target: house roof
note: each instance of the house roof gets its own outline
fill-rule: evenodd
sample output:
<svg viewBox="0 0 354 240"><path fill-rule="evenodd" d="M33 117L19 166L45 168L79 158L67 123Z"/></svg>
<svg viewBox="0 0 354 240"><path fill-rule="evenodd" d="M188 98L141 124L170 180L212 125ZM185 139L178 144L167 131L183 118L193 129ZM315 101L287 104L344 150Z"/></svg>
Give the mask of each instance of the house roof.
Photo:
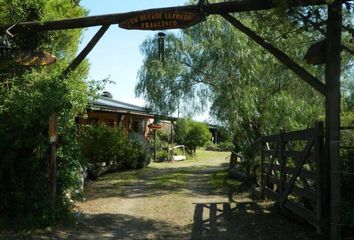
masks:
<svg viewBox="0 0 354 240"><path fill-rule="evenodd" d="M139 106L119 101L113 99L108 97L100 96L96 99L91 99L87 108L91 110L95 110L113 112L122 113L126 113L146 116L153 117L153 115L148 112L146 108Z"/></svg>
<svg viewBox="0 0 354 240"><path fill-rule="evenodd" d="M161 115L154 115L148 112L148 110L144 107L139 106L115 100L109 97L101 96L97 97L99 98L94 99L90 99L88 104L87 109L94 111L99 111L112 112L130 114L138 115L152 118L156 117L161 120L173 121L174 122L178 120L179 118ZM208 124L210 129L217 129L221 126L210 124Z"/></svg>

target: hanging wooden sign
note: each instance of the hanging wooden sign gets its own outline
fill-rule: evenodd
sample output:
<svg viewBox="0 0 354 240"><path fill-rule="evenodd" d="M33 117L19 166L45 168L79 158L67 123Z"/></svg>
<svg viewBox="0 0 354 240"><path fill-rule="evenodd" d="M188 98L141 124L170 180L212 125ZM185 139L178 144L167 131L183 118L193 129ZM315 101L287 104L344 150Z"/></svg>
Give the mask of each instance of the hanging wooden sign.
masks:
<svg viewBox="0 0 354 240"><path fill-rule="evenodd" d="M124 21L119 23L119 27L126 29L147 30L162 30L169 29L186 28L197 24L203 20L199 13L187 12L166 11L164 12L156 12L140 13L133 17L129 18Z"/></svg>

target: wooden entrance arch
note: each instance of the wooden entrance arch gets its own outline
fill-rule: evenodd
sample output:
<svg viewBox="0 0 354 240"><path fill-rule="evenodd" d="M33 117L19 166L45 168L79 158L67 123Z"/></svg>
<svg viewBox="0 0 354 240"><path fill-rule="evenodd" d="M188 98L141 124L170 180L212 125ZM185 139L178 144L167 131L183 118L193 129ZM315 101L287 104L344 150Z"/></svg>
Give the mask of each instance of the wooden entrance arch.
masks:
<svg viewBox="0 0 354 240"><path fill-rule="evenodd" d="M245 26L229 13L253 11L275 8L275 1L269 0L243 0L238 1L210 4L205 4L202 0L203 4L188 6L154 9L124 13L103 15L43 22L24 22L18 23L9 30L11 34L15 34L24 30L31 30L35 32L81 28L96 26L102 26L93 38L74 60L65 71L63 76L76 69L77 67L89 53L112 24L120 24L127 27L126 21L142 14L165 12L180 14L187 13L202 17L209 15L220 15L258 44L264 48L295 73L312 87L325 96L326 101L325 108L326 115L325 124L326 129L325 136L325 155L324 164L325 168L329 170L330 186L330 218L331 240L340 240L340 229L339 225L340 221L339 207L340 199L340 164L339 153L340 105L340 76L341 64L340 60L341 40L342 14L342 1L338 0L329 1L323 0L287 0L288 7L328 4L328 14L327 27L325 84L317 79L300 66L282 51L271 45L250 29ZM173 23L163 23L166 28L172 28L187 27L199 21L196 20L189 25L180 25ZM0 26L0 31L4 32L8 30L10 26ZM156 24L150 25L159 29L163 29L163 26Z"/></svg>

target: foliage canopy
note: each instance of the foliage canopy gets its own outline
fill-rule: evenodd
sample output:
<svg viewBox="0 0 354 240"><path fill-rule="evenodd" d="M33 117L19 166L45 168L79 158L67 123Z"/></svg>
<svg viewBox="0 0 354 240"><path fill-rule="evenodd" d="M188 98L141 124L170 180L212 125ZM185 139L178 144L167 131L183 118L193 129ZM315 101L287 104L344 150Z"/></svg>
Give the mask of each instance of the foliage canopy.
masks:
<svg viewBox="0 0 354 240"><path fill-rule="evenodd" d="M80 30L48 32L39 33L23 32L10 39L14 52L28 50L44 50L56 56L59 61L55 64L39 68L31 68L20 66L15 63L15 54L10 59L0 59L0 135L2 139L0 143L0 196L2 203L0 207L1 217L1 223L5 223L15 226L26 226L47 225L69 214L70 206L68 200L65 196L65 191L74 187L77 179L80 166L80 153L76 138L76 128L74 124L75 117L84 110L88 99L88 90L84 80L87 76L88 68L87 62L81 65L79 69L64 79L62 73L76 53L81 34ZM86 12L82 7L73 7L71 0L31 0L27 1L13 0L0 0L0 20L2 24L14 24L21 21L34 20L40 21L60 18L85 16ZM49 156L50 152L48 138L48 119L53 112L58 113L60 144L58 150L58 172L57 201L55 210L51 209L49 204L48 183Z"/></svg>

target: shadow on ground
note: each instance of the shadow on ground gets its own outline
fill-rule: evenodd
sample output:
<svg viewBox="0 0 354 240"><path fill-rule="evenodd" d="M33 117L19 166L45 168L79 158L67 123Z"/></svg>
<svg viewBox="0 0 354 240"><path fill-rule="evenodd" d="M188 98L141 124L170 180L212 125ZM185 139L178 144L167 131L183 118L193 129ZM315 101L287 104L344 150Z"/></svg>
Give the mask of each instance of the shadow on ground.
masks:
<svg viewBox="0 0 354 240"><path fill-rule="evenodd" d="M231 203L227 202L221 203L197 203L195 207L193 228L191 236L191 240L207 240L211 239L216 240L272 240L294 240L298 239L305 240L320 240L321 238L313 232L315 230L291 221L278 214L276 208L269 205L264 206L258 202L250 201L252 202Z"/></svg>
<svg viewBox="0 0 354 240"><path fill-rule="evenodd" d="M295 240L299 239L304 240L320 240L321 238L314 233L313 229L307 228L303 225L290 221L277 213L274 207L265 206L252 200L251 202L231 203L227 202L213 203L195 203L194 220L192 226L181 227L177 227L167 222L161 222L140 218L136 218L128 215L120 214L106 214L86 215L75 227L67 228L61 231L59 227L55 232L48 232L38 231L30 236L20 235L7 235L6 239L11 240L19 239L26 240L62 240L66 239L75 240L89 240L94 239L111 240L115 239L124 240L132 239L137 240L158 240L171 239L178 240L182 239L201 240Z"/></svg>
<svg viewBox="0 0 354 240"><path fill-rule="evenodd" d="M37 231L29 236L17 234L8 234L5 239L10 240L62 240L66 239L75 240L118 240L133 240L147 240L152 239L156 240L161 239L189 239L190 235L190 231L177 227L165 222L161 222L140 218L136 218L128 215L118 214L99 214L95 215L87 215L74 227L66 227L61 230L59 226L54 232Z"/></svg>

